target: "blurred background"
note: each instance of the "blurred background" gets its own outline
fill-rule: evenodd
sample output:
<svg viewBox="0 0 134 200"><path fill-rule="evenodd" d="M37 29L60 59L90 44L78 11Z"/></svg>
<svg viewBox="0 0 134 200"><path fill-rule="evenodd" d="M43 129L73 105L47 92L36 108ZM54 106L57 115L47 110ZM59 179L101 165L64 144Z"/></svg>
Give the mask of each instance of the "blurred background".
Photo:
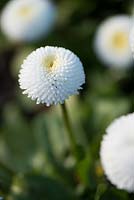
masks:
<svg viewBox="0 0 134 200"><path fill-rule="evenodd" d="M99 153L100 143L106 128L112 120L121 115L134 111L134 94L133 89L134 81L133 64L125 69L108 66L99 57L94 48L94 42L96 33L100 25L103 21L112 16L117 15L126 15L131 16L133 12L133 4L132 0L59 0L53 1L57 10L57 19L53 28L49 33L37 41L16 43L7 37L4 32L0 29L0 195L8 200L70 200L78 199L85 200L89 199L102 200L126 200L130 198L127 192L118 190L107 181L104 175L99 158ZM60 46L71 50L78 55L83 64L86 75L86 83L79 96L72 97L67 101L67 105L72 124L76 134L75 137L80 146L81 160L76 164L71 153L68 139L59 106L55 106L48 108L43 105L37 105L21 93L18 82L18 74L22 63L25 57L36 48L47 45L52 46ZM0 0L0 11L1 13L9 1L7 0Z"/></svg>

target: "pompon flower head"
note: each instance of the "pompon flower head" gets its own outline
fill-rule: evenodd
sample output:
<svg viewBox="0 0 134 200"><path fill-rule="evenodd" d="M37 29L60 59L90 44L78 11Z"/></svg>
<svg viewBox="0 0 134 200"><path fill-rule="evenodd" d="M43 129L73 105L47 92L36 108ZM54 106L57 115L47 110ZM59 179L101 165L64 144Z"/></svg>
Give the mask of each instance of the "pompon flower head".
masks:
<svg viewBox="0 0 134 200"><path fill-rule="evenodd" d="M59 47L55 47L45 46L47 47L42 47L34 51L25 59L23 64L22 64L20 72L19 77L20 88L24 90L23 94L28 94L28 97L31 97L32 100L37 100L37 104L42 103L48 106L54 104L62 103L71 95L78 94L78 90L81 89L81 85L85 83L85 76L82 64L78 57L73 53L69 50Z"/></svg>
<svg viewBox="0 0 134 200"><path fill-rule="evenodd" d="M1 28L2 30L9 39L16 42L30 42L35 41L48 34L48 32L52 29L54 24L56 20L57 11L55 5L53 5L53 3L48 0L12 0L7 3L7 4L3 10L1 16Z"/></svg>
<svg viewBox="0 0 134 200"><path fill-rule="evenodd" d="M104 169L104 171L107 177L117 188L126 190L129 192L134 192L134 114L128 114L130 115L123 116L115 120L106 130L107 134L105 135L101 144L101 148L100 153L102 165Z"/></svg>
<svg viewBox="0 0 134 200"><path fill-rule="evenodd" d="M94 48L97 55L103 63L110 67L117 68L129 68L132 64L132 58L130 44L129 45L130 29L131 21L129 16L125 15L118 15L109 18L104 21L99 27L96 34L94 44Z"/></svg>

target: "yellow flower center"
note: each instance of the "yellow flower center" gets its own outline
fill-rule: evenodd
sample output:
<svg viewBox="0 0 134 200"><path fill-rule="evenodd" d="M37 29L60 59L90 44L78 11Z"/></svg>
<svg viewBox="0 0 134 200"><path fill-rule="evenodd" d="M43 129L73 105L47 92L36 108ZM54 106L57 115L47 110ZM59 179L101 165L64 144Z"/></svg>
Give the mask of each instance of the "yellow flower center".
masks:
<svg viewBox="0 0 134 200"><path fill-rule="evenodd" d="M112 38L112 44L111 42L112 46L113 47L118 50L122 50L128 48L129 42L128 35L126 34L128 33L118 32L114 34Z"/></svg>
<svg viewBox="0 0 134 200"><path fill-rule="evenodd" d="M31 12L31 8L27 6L25 6L21 7L18 11L18 15L22 17L26 17L30 16Z"/></svg>
<svg viewBox="0 0 134 200"><path fill-rule="evenodd" d="M47 56L43 61L43 66L49 70L50 70L55 67L56 67L57 63L57 60L55 56L53 55L49 55L51 56Z"/></svg>

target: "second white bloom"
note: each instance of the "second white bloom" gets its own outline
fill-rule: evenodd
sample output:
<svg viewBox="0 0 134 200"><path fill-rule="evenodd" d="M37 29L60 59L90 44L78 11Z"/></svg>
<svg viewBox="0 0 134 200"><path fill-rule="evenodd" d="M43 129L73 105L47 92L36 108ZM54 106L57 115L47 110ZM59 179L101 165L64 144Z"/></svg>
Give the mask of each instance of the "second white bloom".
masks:
<svg viewBox="0 0 134 200"><path fill-rule="evenodd" d="M29 42L37 40L44 36L46 36L48 33L53 27L56 20L57 12L57 10L54 4L49 0L10 0L2 11L1 18L1 29L10 40L20 42Z"/></svg>
<svg viewBox="0 0 134 200"><path fill-rule="evenodd" d="M97 55L102 61L105 64L110 67L118 68L122 69L123 68L127 68L131 66L132 64L132 58L130 46L129 41L130 29L131 25L131 21L129 16L125 15L116 15L118 16L114 16L107 19L100 25L97 31L94 44L95 48L95 51Z"/></svg>
<svg viewBox="0 0 134 200"><path fill-rule="evenodd" d="M126 190L130 192L134 192L134 114L128 114L130 115L123 116L114 121L106 130L107 134L105 135L101 144L101 151L100 156L101 154L101 160L105 173L107 177L111 182L113 184L117 186L117 188Z"/></svg>

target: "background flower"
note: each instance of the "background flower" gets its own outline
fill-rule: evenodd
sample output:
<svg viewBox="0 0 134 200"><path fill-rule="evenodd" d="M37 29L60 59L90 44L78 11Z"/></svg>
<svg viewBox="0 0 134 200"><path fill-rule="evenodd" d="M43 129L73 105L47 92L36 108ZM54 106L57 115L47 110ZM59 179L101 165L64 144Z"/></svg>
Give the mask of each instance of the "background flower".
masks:
<svg viewBox="0 0 134 200"><path fill-rule="evenodd" d="M95 51L97 55L104 63L110 67L121 68L126 68L131 66L132 64L132 57L130 48L129 39L131 23L130 17L126 15L116 15L118 16L114 16L107 19L100 25L97 31L95 38L94 47L95 45Z"/></svg>
<svg viewBox="0 0 134 200"><path fill-rule="evenodd" d="M134 57L134 29L133 22L133 18L132 16L131 24L132 26L130 30L130 45L133 57Z"/></svg>
<svg viewBox="0 0 134 200"><path fill-rule="evenodd" d="M134 118L134 114L128 114L130 115L123 116L117 119L107 128L106 132L107 134L105 135L101 144L101 152L100 150L101 159L104 170L105 173L107 177L111 182L113 184L117 186L117 188L126 190L130 192L134 192L134 170L133 172L134 164L133 156L134 152L134 122L133 124Z"/></svg>
<svg viewBox="0 0 134 200"><path fill-rule="evenodd" d="M48 0L12 0L7 3L7 4L3 10L1 16L1 26L2 30L9 39L14 41L21 42L29 42L38 40L45 35L47 35L53 27L55 23L56 19L57 10L54 4Z"/></svg>

